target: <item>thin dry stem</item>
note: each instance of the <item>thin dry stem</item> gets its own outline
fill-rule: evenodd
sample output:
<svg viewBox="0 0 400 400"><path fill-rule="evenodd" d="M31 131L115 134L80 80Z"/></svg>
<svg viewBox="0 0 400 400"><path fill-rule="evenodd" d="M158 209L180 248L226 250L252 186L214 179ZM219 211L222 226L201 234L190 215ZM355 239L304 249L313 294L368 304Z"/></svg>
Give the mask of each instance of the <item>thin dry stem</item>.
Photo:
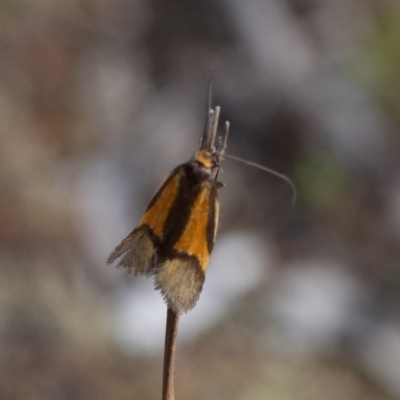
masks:
<svg viewBox="0 0 400 400"><path fill-rule="evenodd" d="M179 321L179 314L174 311L168 306L167 313L166 331L165 342L164 356L163 377L162 400L174 400L174 369L177 337Z"/></svg>

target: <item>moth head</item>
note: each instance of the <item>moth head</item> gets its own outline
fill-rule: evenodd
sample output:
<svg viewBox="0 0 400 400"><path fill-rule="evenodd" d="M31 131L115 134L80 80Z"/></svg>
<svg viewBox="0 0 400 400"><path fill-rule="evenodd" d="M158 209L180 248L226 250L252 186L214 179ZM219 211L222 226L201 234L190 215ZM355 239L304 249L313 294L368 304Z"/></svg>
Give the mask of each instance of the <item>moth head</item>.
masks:
<svg viewBox="0 0 400 400"><path fill-rule="evenodd" d="M205 149L207 150L201 150L196 153L194 158L196 162L200 164L203 167L207 169L211 170L214 168L215 160L215 152Z"/></svg>

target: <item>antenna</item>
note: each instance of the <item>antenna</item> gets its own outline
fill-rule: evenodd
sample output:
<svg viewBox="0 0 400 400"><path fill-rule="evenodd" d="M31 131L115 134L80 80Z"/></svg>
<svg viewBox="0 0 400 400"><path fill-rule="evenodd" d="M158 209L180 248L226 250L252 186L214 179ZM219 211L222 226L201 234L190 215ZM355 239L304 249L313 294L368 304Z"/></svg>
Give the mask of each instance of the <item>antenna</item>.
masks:
<svg viewBox="0 0 400 400"><path fill-rule="evenodd" d="M291 179L287 177L287 176L267 167L232 155L225 154L224 157L230 159L249 165L264 171L273 175L283 180L288 183L292 190L293 195L292 200L292 205L296 204L297 196L297 191L295 186Z"/></svg>

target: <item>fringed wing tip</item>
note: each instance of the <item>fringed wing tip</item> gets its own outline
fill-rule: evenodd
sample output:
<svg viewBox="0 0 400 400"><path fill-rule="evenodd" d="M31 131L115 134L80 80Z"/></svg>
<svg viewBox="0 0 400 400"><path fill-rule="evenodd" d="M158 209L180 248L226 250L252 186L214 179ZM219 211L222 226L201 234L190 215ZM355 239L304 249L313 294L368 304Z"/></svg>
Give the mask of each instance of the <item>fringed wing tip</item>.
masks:
<svg viewBox="0 0 400 400"><path fill-rule="evenodd" d="M106 265L111 265L118 257L119 256L115 254L115 251L111 253L107 259L106 263L108 264Z"/></svg>

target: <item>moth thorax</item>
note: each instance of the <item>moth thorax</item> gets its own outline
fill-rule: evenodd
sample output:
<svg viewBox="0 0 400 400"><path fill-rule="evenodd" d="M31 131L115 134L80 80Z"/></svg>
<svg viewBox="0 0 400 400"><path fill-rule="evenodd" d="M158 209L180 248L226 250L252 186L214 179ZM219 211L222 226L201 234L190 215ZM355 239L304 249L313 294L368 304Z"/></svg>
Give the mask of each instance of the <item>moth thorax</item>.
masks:
<svg viewBox="0 0 400 400"><path fill-rule="evenodd" d="M212 152L211 151L203 150L198 152L197 152L194 158L195 160L196 161L207 169L211 169L210 170L213 168L214 161L214 157Z"/></svg>

